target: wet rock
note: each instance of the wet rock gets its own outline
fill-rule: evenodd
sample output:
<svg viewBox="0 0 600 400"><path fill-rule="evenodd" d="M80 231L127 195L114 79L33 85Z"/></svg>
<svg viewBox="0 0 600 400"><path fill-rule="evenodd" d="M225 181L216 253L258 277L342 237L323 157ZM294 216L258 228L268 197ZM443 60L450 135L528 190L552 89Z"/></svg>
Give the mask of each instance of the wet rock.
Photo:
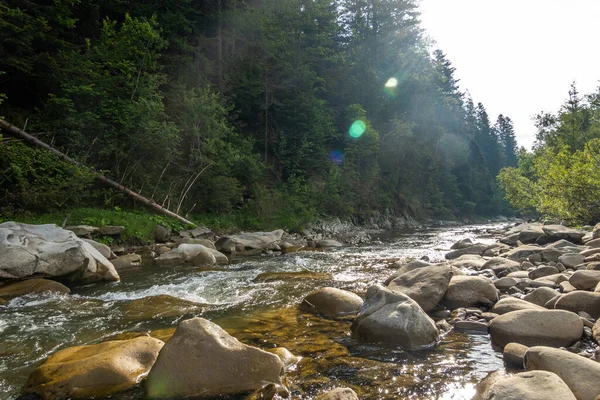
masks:
<svg viewBox="0 0 600 400"><path fill-rule="evenodd" d="M554 308L557 309L568 310L577 313L580 311L584 311L591 315L595 319L600 318L600 293L580 291L575 291L575 292L564 294L556 301Z"/></svg>
<svg viewBox="0 0 600 400"><path fill-rule="evenodd" d="M552 372L560 376L574 394L578 400L594 400L600 393L600 363L591 360L564 350L556 349L549 347L537 346L529 349L525 355L525 365L528 370L542 370Z"/></svg>
<svg viewBox="0 0 600 400"><path fill-rule="evenodd" d="M280 359L284 365L286 369L288 369L296 364L303 358L298 356L293 355L289 350L283 347L277 347L275 348L265 350L268 352L277 355Z"/></svg>
<svg viewBox="0 0 600 400"><path fill-rule="evenodd" d="M472 276L454 276L451 279L447 290L442 301L448 308L452 309L482 305L487 306L492 306L498 299L498 292L492 281L487 278Z"/></svg>
<svg viewBox="0 0 600 400"><path fill-rule="evenodd" d="M351 292L330 287L326 287L316 290L305 297L301 304L302 308L328 317L335 318L356 315L363 304L362 298Z"/></svg>
<svg viewBox="0 0 600 400"><path fill-rule="evenodd" d="M8 300L28 294L55 293L62 294L66 294L70 293L70 289L60 283L51 280L43 279L31 279L29 280L14 283L4 286L0 286L0 299Z"/></svg>
<svg viewBox="0 0 600 400"><path fill-rule="evenodd" d="M356 393L352 389L348 388L337 388L328 392L315 397L315 400L357 400L359 399Z"/></svg>
<svg viewBox="0 0 600 400"><path fill-rule="evenodd" d="M477 332L485 334L489 333L488 332L489 326L487 323L476 321L470 321L459 321L454 324L454 330L461 332Z"/></svg>
<svg viewBox="0 0 600 400"><path fill-rule="evenodd" d="M217 260L214 254L210 252L206 251L201 251L203 252L199 252L196 256L189 260L189 263L195 266L213 265L217 264Z"/></svg>
<svg viewBox="0 0 600 400"><path fill-rule="evenodd" d="M576 400L576 398L564 381L557 375L553 373L545 371L527 371L510 376L500 377L482 382L478 388L478 393L473 400L548 400L552 399L559 400Z"/></svg>
<svg viewBox="0 0 600 400"><path fill-rule="evenodd" d="M380 342L398 345L408 350L427 348L434 346L438 339L438 330L434 322L427 315L416 302L404 294L392 291L379 285L374 285L368 289L365 302L352 326L353 333L359 340L367 342Z"/></svg>
<svg viewBox="0 0 600 400"><path fill-rule="evenodd" d="M301 271L297 272L272 272L262 273L257 276L254 280L254 282L269 282L281 280L333 280L333 276L329 274L310 271Z"/></svg>
<svg viewBox="0 0 600 400"><path fill-rule="evenodd" d="M390 282L388 286L391 290L400 292L405 294L418 303L425 312L433 310L442 299L447 289L452 276L452 272L450 268L446 266L432 266L414 270L401 275Z"/></svg>
<svg viewBox="0 0 600 400"><path fill-rule="evenodd" d="M486 249L488 245L478 244L473 245L465 248L454 250L446 254L445 257L446 259L451 260L455 259L463 255L471 254L472 255L481 255Z"/></svg>
<svg viewBox="0 0 600 400"><path fill-rule="evenodd" d="M231 394L243 393L257 390L270 383L280 385L284 364L278 356L248 345L243 344L212 322L201 318L194 318L180 323L173 337L165 344L148 376L146 387L147 397L151 399L164 398L199 397L221 396Z"/></svg>
<svg viewBox="0 0 600 400"><path fill-rule="evenodd" d="M557 274L559 273L558 269L556 267L548 266L541 266L529 272L529 278L533 280L544 277Z"/></svg>
<svg viewBox="0 0 600 400"><path fill-rule="evenodd" d="M322 240L316 241L316 248L322 248L339 247L343 247L343 244L335 240Z"/></svg>
<svg viewBox="0 0 600 400"><path fill-rule="evenodd" d="M524 357L529 347L523 345L518 343L513 342L506 345L503 350L503 359L506 366L515 369L524 370Z"/></svg>
<svg viewBox="0 0 600 400"><path fill-rule="evenodd" d="M512 297L510 297L501 299L496 303L491 311L500 315L519 310L547 310L543 307L527 301Z"/></svg>
<svg viewBox="0 0 600 400"><path fill-rule="evenodd" d="M104 281L119 281L119 276L112 263L90 244L78 238L71 232L60 228L55 225L35 225L19 224L12 222L0 223L0 278L9 279L21 279L34 276L39 277L59 277L72 281L77 281L86 283Z"/></svg>
<svg viewBox="0 0 600 400"><path fill-rule="evenodd" d="M118 272L125 269L137 268L141 266L142 259L140 255L136 254L127 254L129 255L124 255L117 258L111 261Z"/></svg>
<svg viewBox="0 0 600 400"><path fill-rule="evenodd" d="M111 341L94 345L71 347L59 351L52 355L31 373L24 388L23 393L34 393L45 399L59 400L59 399L105 397L134 387L147 375L164 343L157 339L149 337L139 337L131 340Z"/></svg>
<svg viewBox="0 0 600 400"><path fill-rule="evenodd" d="M507 313L496 318L490 322L490 328L492 343L502 348L508 343L515 342L528 346L541 345L557 347L570 345L580 339L583 333L583 323L576 314L561 310L520 310Z"/></svg>
<svg viewBox="0 0 600 400"><path fill-rule="evenodd" d="M539 306L545 306L546 303L555 297L557 297L560 295L555 289L545 287L541 287L536 289L532 292L526 295L523 299L528 302L532 303Z"/></svg>
<svg viewBox="0 0 600 400"><path fill-rule="evenodd" d="M595 288L600 281L600 271L590 270L578 270L573 273L569 279L569 283L578 289L583 290L590 290Z"/></svg>
<svg viewBox="0 0 600 400"><path fill-rule="evenodd" d="M123 314L128 318L135 321L142 321L154 319L179 317L185 315L199 315L203 313L205 306L204 304L194 302L167 295L156 295L128 301L122 306Z"/></svg>

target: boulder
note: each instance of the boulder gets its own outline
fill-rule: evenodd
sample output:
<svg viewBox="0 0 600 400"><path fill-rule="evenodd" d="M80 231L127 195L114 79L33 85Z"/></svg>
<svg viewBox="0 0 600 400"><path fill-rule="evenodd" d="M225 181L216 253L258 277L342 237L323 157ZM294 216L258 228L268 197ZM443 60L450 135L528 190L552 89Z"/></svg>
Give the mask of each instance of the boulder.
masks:
<svg viewBox="0 0 600 400"><path fill-rule="evenodd" d="M595 400L600 393L600 363L591 360L564 350L556 349L549 347L537 346L529 349L525 355L525 365L528 370L542 370L554 373L560 377L567 385L578 400Z"/></svg>
<svg viewBox="0 0 600 400"><path fill-rule="evenodd" d="M505 291L512 287L517 285L518 282L517 279L510 277L504 277L494 281L494 284L498 290Z"/></svg>
<svg viewBox="0 0 600 400"><path fill-rule="evenodd" d="M201 315L204 312L205 304L198 303L163 294L162 295L150 296L127 301L120 305L123 315L128 319L134 321L145 321L155 319L181 317L186 315L191 316Z"/></svg>
<svg viewBox="0 0 600 400"><path fill-rule="evenodd" d="M280 229L272 232L262 232L246 233L235 235L231 235L225 236L219 240L226 238L242 245L243 249L270 249L282 238L284 231ZM216 248L219 248L218 244Z"/></svg>
<svg viewBox="0 0 600 400"><path fill-rule="evenodd" d="M398 345L407 350L413 350L434 347L440 334L435 324L414 300L402 293L392 291L379 285L375 285L368 288L365 302L352 326L353 333L359 340L367 342L380 342Z"/></svg>
<svg viewBox="0 0 600 400"><path fill-rule="evenodd" d="M110 341L94 345L71 347L59 351L51 356L34 370L29 377L23 389L23 394L35 394L46 400L54 400L76 398L106 397L131 388L138 385L140 381L147 375L164 343L160 340L146 336L142 336L129 340Z"/></svg>
<svg viewBox="0 0 600 400"><path fill-rule="evenodd" d="M559 286L561 293L570 293L577 290L569 281L564 281L560 283Z"/></svg>
<svg viewBox="0 0 600 400"><path fill-rule="evenodd" d="M183 238L181 239L176 241L175 243L176 247L177 247L182 244L198 244L214 250L217 250L215 245L212 241L208 239L196 238Z"/></svg>
<svg viewBox="0 0 600 400"><path fill-rule="evenodd" d="M483 257L478 255L467 254L459 257L443 265L449 265L458 269L462 269L464 268L472 270L481 270L486 261Z"/></svg>
<svg viewBox="0 0 600 400"><path fill-rule="evenodd" d="M266 351L273 354L277 355L285 366L286 370L292 367L298 363L302 358L294 355L287 349L283 347L275 347L277 348L267 349Z"/></svg>
<svg viewBox="0 0 600 400"><path fill-rule="evenodd" d="M308 309L324 316L334 318L356 315L363 304L362 298L351 292L330 287L325 287L314 291L304 298L301 304L302 308Z"/></svg>
<svg viewBox="0 0 600 400"><path fill-rule="evenodd" d="M540 253L545 250L543 247L530 245L523 245L506 252L503 256L510 260L516 261L520 261L521 259L525 259L534 254Z"/></svg>
<svg viewBox="0 0 600 400"><path fill-rule="evenodd" d="M316 241L315 246L317 248L322 248L339 247L343 247L343 244L335 240L328 239L330 240L320 240Z"/></svg>
<svg viewBox="0 0 600 400"><path fill-rule="evenodd" d="M400 276L410 271L420 268L432 266L435 265L426 261L420 260L414 260L407 263L396 263L393 265L398 265L398 269L390 276L386 280L383 285L388 285L391 281Z"/></svg>
<svg viewBox="0 0 600 400"><path fill-rule="evenodd" d="M182 252L175 249L159 255L160 256L154 259L156 263L161 266L169 266L180 265L185 264L186 260L186 255Z"/></svg>
<svg viewBox="0 0 600 400"><path fill-rule="evenodd" d="M455 259L463 255L471 254L474 255L481 255L486 249L488 245L480 244L475 244L468 247L451 251L445 255L445 258L449 260Z"/></svg>
<svg viewBox="0 0 600 400"><path fill-rule="evenodd" d="M66 294L70 293L70 289L60 283L51 280L41 279L31 279L29 280L14 283L4 286L0 286L0 299L9 300L13 298L29 294L51 293Z"/></svg>
<svg viewBox="0 0 600 400"><path fill-rule="evenodd" d="M100 228L98 233L101 235L106 236L115 236L119 235L125 230L125 226L116 226L106 225L101 227Z"/></svg>
<svg viewBox="0 0 600 400"><path fill-rule="evenodd" d="M545 287L541 287L536 289L532 292L526 295L523 299L524 300L539 306L544 306L547 302L556 297L560 295L557 291L551 288Z"/></svg>
<svg viewBox="0 0 600 400"><path fill-rule="evenodd" d="M478 393L472 400L577 400L569 388L561 378L553 373L545 371L528 371L516 374L512 376L496 377L489 381L483 381L478 387Z"/></svg>
<svg viewBox="0 0 600 400"><path fill-rule="evenodd" d="M73 232L77 237L83 237L90 238L92 234L99 232L99 228L97 227L86 225L80 225L76 226L68 226L63 229Z"/></svg>
<svg viewBox="0 0 600 400"><path fill-rule="evenodd" d="M530 279L534 280L540 278L552 275L558 274L559 272L557 268L552 266L541 266L531 271L530 270L528 275Z"/></svg>
<svg viewBox="0 0 600 400"><path fill-rule="evenodd" d="M480 332L478 333L488 334L489 325L485 322L473 321L465 320L463 321L459 321L454 324L455 331L462 332L468 332L475 333Z"/></svg>
<svg viewBox="0 0 600 400"><path fill-rule="evenodd" d="M545 310L545 308L527 301L512 297L508 297L499 300L494 306L491 311L495 313L500 315L519 310Z"/></svg>
<svg viewBox="0 0 600 400"><path fill-rule="evenodd" d="M217 264L217 260L214 254L210 252L206 251L200 251L196 256L189 260L189 263L195 266L204 265L213 265Z"/></svg>
<svg viewBox="0 0 600 400"><path fill-rule="evenodd" d="M154 238L157 243L164 243L169 241L172 233L170 229L162 225L158 224L157 224L153 230L153 234Z"/></svg>
<svg viewBox="0 0 600 400"><path fill-rule="evenodd" d="M484 305L485 306L492 306L498 299L498 292L491 279L475 276L454 276L451 279L447 290L443 298L443 303L451 310L462 307L468 307Z"/></svg>
<svg viewBox="0 0 600 400"><path fill-rule="evenodd" d="M451 250L455 250L468 248L474 244L470 238L466 238L458 241L451 246Z"/></svg>
<svg viewBox="0 0 600 400"><path fill-rule="evenodd" d="M586 258L582 255L578 253L570 253L562 255L558 259L558 261L564 265L567 268L573 269L576 266L583 263L585 259Z"/></svg>
<svg viewBox="0 0 600 400"><path fill-rule="evenodd" d="M110 248L110 247L104 244L95 241L90 239L87 239L83 238L82 240L86 241L88 243L93 246L96 250L100 252L105 258L110 260L110 259L114 258L114 254Z"/></svg>
<svg viewBox="0 0 600 400"><path fill-rule="evenodd" d="M193 318L180 323L172 337L163 348L149 374L146 385L146 396L151 399L164 399L168 398L221 396L248 392L259 389L270 383L277 385L281 384L281 375L285 366L277 355L241 343L214 323L202 318Z"/></svg>
<svg viewBox="0 0 600 400"><path fill-rule="evenodd" d="M540 237L546 235L542 228L544 228L540 225L532 225L519 232L518 240L525 244L535 243Z"/></svg>
<svg viewBox="0 0 600 400"><path fill-rule="evenodd" d="M126 269L136 268L141 266L142 259L140 255L136 254L128 254L119 257L111 261L117 271L120 271Z"/></svg>
<svg viewBox="0 0 600 400"><path fill-rule="evenodd" d="M509 343L504 347L503 352L503 358L505 365L511 368L522 370L524 369L524 356L527 351L530 348L518 343Z"/></svg>
<svg viewBox="0 0 600 400"><path fill-rule="evenodd" d="M600 318L600 293L594 292L577 291L565 294L560 296L554 306L555 309L568 310L577 313L581 311L584 311L591 315L594 319Z"/></svg>
<svg viewBox="0 0 600 400"><path fill-rule="evenodd" d="M520 264L519 262L500 257L493 257L485 262L481 269L491 269L497 274L511 267L515 267L520 269Z"/></svg>
<svg viewBox="0 0 600 400"><path fill-rule="evenodd" d="M576 244L582 244L582 239L585 234L585 232L578 230L565 227L561 225L547 225L542 228L544 232L549 236L554 237L558 239L562 239Z"/></svg>
<svg viewBox="0 0 600 400"><path fill-rule="evenodd" d="M87 283L103 281L119 281L119 276L112 263L89 243L80 239L72 232L62 229L55 225L34 225L20 224L13 222L0 223L0 279L22 279L32 277L47 277L54 278L59 277L66 280Z"/></svg>
<svg viewBox="0 0 600 400"><path fill-rule="evenodd" d="M315 397L314 400L357 400L359 399L356 393L352 389L348 388L337 388L330 391Z"/></svg>
<svg viewBox="0 0 600 400"><path fill-rule="evenodd" d="M600 238L596 238L586 243L585 242L586 246L593 248L600 248Z"/></svg>
<svg viewBox="0 0 600 400"><path fill-rule="evenodd" d="M219 263L228 263L229 259L222 253L212 248L199 244L181 244L175 249L185 254L186 261L189 261L195 258L199 253L203 252L207 252L213 254L218 264Z"/></svg>
<svg viewBox="0 0 600 400"><path fill-rule="evenodd" d="M583 290L593 290L600 281L600 271L594 270L578 270L571 275L569 279L569 283L578 289Z"/></svg>
<svg viewBox="0 0 600 400"><path fill-rule="evenodd" d="M527 346L542 345L557 347L568 346L581 339L583 332L583 323L577 314L561 310L539 310L522 310L510 312L493 319L490 323L491 342L501 348L507 344L513 342L519 343Z"/></svg>
<svg viewBox="0 0 600 400"><path fill-rule="evenodd" d="M442 299L448 287L452 274L451 268L446 266L432 266L414 270L401 275L390 282L388 288L394 291L400 292L405 294L415 301L426 312L433 310Z"/></svg>

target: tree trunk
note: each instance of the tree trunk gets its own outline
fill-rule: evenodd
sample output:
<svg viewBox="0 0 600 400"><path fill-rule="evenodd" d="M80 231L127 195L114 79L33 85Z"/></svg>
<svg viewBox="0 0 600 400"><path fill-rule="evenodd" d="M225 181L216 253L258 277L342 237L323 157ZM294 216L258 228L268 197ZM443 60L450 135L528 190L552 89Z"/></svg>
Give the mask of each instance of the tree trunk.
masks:
<svg viewBox="0 0 600 400"><path fill-rule="evenodd" d="M195 224L188 220L155 203L152 199L145 198L126 187L108 178L92 169L91 170L97 179L109 186L121 191L130 197L142 203L155 211L176 219L185 224L195 226ZM0 120L0 129L15 137L22 139L31 144L45 149L53 153L62 159L69 162L84 168L89 168L51 146L43 142L31 135L9 123L1 119Z"/></svg>

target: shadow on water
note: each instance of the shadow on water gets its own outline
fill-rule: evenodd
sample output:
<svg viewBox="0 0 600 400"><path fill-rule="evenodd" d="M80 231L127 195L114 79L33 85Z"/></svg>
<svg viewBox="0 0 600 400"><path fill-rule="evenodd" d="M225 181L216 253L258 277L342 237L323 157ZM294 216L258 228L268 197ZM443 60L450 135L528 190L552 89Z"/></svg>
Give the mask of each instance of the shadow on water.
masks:
<svg viewBox="0 0 600 400"><path fill-rule="evenodd" d="M350 320L329 320L299 311L296 306L306 294L319 287L332 286L353 291L362 295L370 285L382 282L393 271L391 264L398 259L428 257L432 261L441 261L445 252L457 240L468 237L473 239L483 232L484 226L432 229L414 232L388 233L381 235L371 244L320 252L302 252L280 256L260 256L233 260L226 271L206 271L188 266L163 268L150 266L124 273L120 283L75 288L71 296L28 296L12 300L8 305L0 308L0 391L2 398L14 399L30 373L38 363L61 348L119 338L129 338L148 333L166 341L181 320L199 315L217 323L242 342L264 348L285 347L303 359L285 376L293 398L308 399L332 387L351 386L363 399L469 399L474 395L473 385L490 372L502 367L502 361L491 348L488 336L452 333L444 337L434 350L419 352L407 352L395 347L360 344L351 337ZM111 397L119 400L143 398L142 388ZM268 273L268 279L257 279L258 275ZM477 241L491 243L491 237ZM310 277L301 271L318 273Z"/></svg>

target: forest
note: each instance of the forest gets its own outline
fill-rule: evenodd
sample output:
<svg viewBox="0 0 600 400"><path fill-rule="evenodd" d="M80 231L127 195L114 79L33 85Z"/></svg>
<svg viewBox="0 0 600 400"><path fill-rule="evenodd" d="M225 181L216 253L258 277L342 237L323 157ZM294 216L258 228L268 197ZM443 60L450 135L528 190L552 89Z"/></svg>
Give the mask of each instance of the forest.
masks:
<svg viewBox="0 0 600 400"><path fill-rule="evenodd" d="M539 206L520 192L534 186L515 187L512 181L544 183L534 174L552 164L544 155L537 158L518 150L511 118L503 115L494 118L460 86L450 59L432 44L420 26L417 0L165 0L161 1L109 0L3 0L0 4L0 117L79 161L181 215L238 215L249 225L267 222L291 226L302 224L317 216L352 217L357 223L376 214L446 219L512 214L512 208L504 198L504 189L514 205L526 212L536 209L554 212L555 193L544 194ZM44 150L34 148L6 135L0 138L0 211L6 219L23 212L41 213L85 206L114 208L128 207L129 199L94 182L91 169L70 165ZM584 164L590 150L599 148L575 138L572 144L558 140L561 131L597 126L586 121L597 113L598 96L585 107L576 100L560 117L545 116L536 154L550 154L569 163L568 151ZM499 186L495 178L504 167L514 167L502 173ZM569 175L555 178L570 181Z"/></svg>

